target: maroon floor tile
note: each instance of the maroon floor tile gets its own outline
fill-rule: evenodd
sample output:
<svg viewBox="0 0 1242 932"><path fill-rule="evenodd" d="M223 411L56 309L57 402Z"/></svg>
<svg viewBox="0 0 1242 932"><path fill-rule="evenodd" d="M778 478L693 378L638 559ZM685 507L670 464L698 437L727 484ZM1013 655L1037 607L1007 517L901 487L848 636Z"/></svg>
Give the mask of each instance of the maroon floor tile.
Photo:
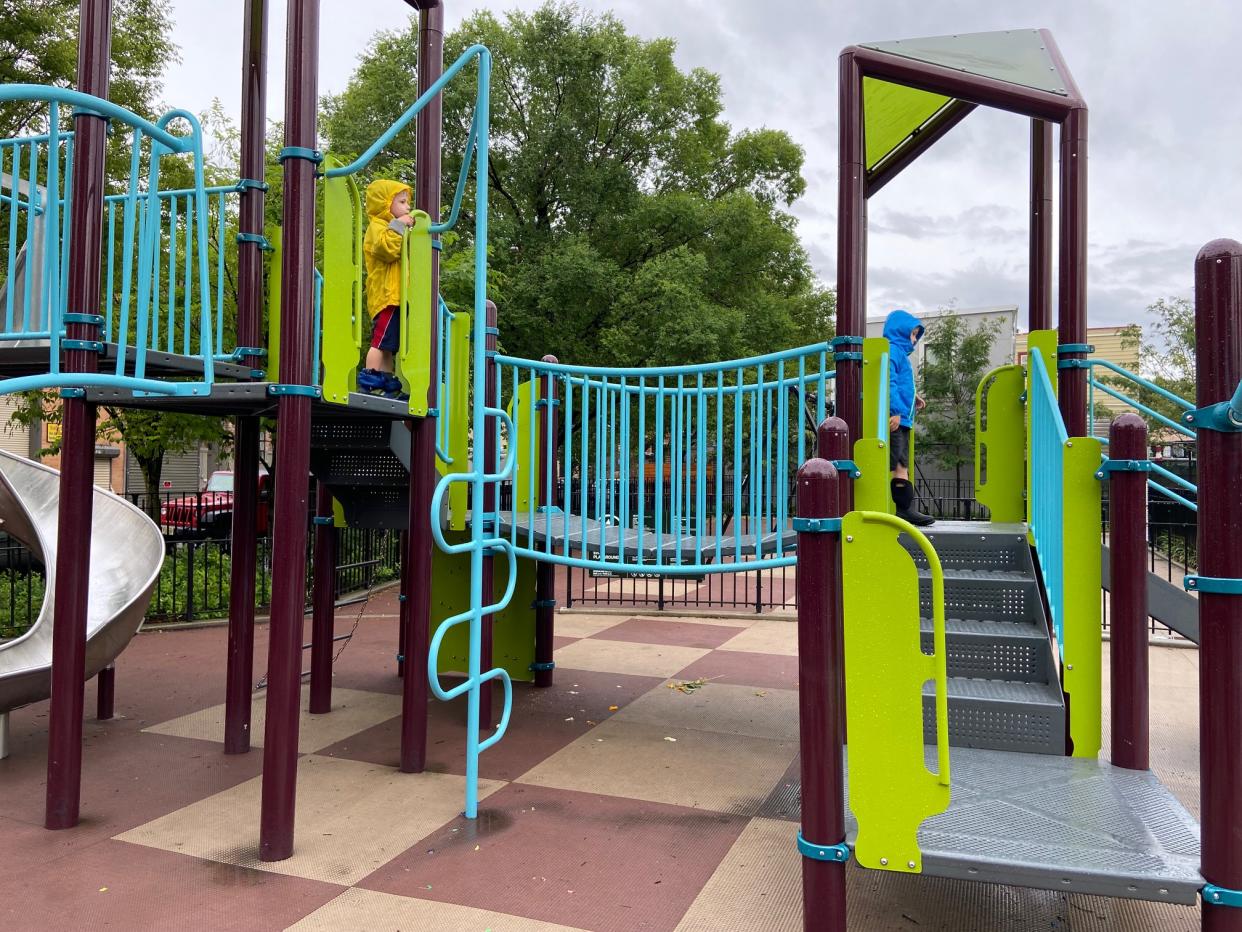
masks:
<svg viewBox="0 0 1242 932"><path fill-rule="evenodd" d="M747 823L745 818L670 805L514 784L483 800L478 821L457 819L370 875L358 886L396 894L457 903L603 932L673 930Z"/></svg>
<svg viewBox="0 0 1242 932"><path fill-rule="evenodd" d="M514 684L514 707L505 737L480 757L480 775L487 778L513 780L615 713L609 706L620 708L664 682L661 678L557 669L555 686L541 690L527 684ZM462 697L448 704L432 698L429 705L428 769L439 772L465 774L465 730L466 698ZM399 763L400 719L395 717L316 753L393 766ZM499 685L494 691L494 710L499 715L502 697Z"/></svg>
<svg viewBox="0 0 1242 932"><path fill-rule="evenodd" d="M633 618L597 633L594 638L632 642L713 649L718 647L739 633L739 628L728 626L671 621L660 619Z"/></svg>
<svg viewBox="0 0 1242 932"><path fill-rule="evenodd" d="M553 644L554 650L572 643L580 639L581 638L558 635L554 635L553 640Z"/></svg>
<svg viewBox="0 0 1242 932"><path fill-rule="evenodd" d="M716 650L700 658L679 672L675 678L682 680L701 678L720 683L780 689L796 689L798 685L797 657L726 650Z"/></svg>
<svg viewBox="0 0 1242 932"><path fill-rule="evenodd" d="M36 880L7 873L0 881L0 928L28 930L103 929L133 930L191 928L219 930L257 930L285 928L344 892L340 886L227 865L115 841L105 840L56 860L54 880L44 876Z"/></svg>
<svg viewBox="0 0 1242 932"><path fill-rule="evenodd" d="M801 788L800 755L796 755L785 773L764 802L757 813L759 817L796 822L800 822L800 792Z"/></svg>

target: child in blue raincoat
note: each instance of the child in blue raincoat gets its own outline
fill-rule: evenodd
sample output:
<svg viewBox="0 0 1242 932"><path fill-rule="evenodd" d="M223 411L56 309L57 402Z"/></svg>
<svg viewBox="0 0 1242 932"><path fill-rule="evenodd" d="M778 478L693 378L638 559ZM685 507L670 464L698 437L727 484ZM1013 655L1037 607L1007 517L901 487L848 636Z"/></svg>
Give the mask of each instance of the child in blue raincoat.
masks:
<svg viewBox="0 0 1242 932"><path fill-rule="evenodd" d="M919 511L915 503L915 491L909 477L910 457L910 435L916 412L925 407L925 401L916 393L913 369L909 358L924 332L923 324L905 309L895 309L886 317L882 335L890 342L889 361L889 409L891 493L899 517L917 526L927 526L934 523L934 519Z"/></svg>

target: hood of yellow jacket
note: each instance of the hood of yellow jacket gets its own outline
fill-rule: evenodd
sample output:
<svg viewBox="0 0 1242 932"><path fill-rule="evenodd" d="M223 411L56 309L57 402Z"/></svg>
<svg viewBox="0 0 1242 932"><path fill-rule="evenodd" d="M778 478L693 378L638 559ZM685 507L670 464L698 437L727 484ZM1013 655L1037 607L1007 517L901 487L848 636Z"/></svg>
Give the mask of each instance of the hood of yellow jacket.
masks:
<svg viewBox="0 0 1242 932"><path fill-rule="evenodd" d="M366 207L368 215L373 218L388 222L392 220L391 205L393 198L403 191L409 193L412 199L412 191L409 186L398 181L386 179L380 179L369 184L366 191ZM411 202L411 211L413 206Z"/></svg>

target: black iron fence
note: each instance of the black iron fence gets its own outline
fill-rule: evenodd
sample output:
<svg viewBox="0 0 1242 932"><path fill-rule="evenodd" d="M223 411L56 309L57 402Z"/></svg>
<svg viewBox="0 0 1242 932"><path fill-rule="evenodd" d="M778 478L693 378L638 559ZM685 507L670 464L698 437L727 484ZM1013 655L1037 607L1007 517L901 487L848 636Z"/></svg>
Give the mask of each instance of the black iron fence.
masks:
<svg viewBox="0 0 1242 932"><path fill-rule="evenodd" d="M227 615L230 600L231 558L228 539L167 539L165 560L155 585L146 618L154 622L190 621ZM377 584L398 578L401 552L399 531L347 528L335 530L337 538L336 595L370 588ZM0 534L0 640L18 637L36 620L43 601L45 577L44 568L20 542ZM255 578L255 607L264 609L270 604L272 547L270 537L258 538ZM314 556L314 534L308 540L306 563L308 595Z"/></svg>

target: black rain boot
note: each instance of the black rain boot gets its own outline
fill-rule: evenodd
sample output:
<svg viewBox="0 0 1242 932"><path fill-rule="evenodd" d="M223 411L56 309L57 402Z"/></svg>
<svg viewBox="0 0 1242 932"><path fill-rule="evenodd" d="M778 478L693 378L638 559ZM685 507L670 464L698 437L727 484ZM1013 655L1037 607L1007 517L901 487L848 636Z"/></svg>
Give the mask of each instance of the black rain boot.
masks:
<svg viewBox="0 0 1242 932"><path fill-rule="evenodd" d="M915 498L913 485L907 480L893 478L890 484L892 498L896 506L896 513L898 517L917 527L926 527L935 523L935 519L919 511L913 502Z"/></svg>

